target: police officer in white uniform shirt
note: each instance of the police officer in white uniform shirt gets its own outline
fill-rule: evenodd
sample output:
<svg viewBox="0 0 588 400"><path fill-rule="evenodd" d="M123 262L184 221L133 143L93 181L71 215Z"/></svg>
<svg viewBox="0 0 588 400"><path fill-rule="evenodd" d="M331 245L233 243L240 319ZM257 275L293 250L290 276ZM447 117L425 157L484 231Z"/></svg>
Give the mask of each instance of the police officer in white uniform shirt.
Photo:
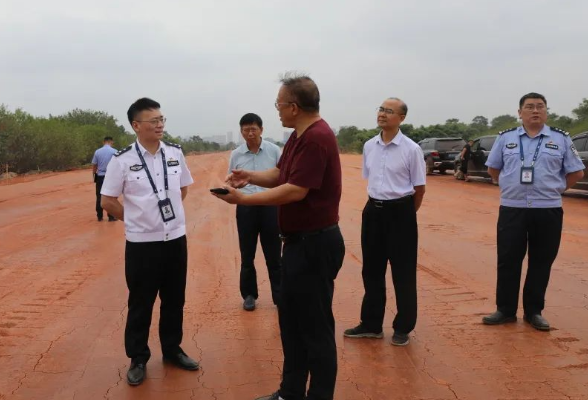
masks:
<svg viewBox="0 0 588 400"><path fill-rule="evenodd" d="M396 296L397 313L393 323L394 332L391 343L398 346L403 346L409 344L409 333L415 328L417 317L417 289L416 282L418 231L416 213L421 206L425 191L426 175L426 167L422 150L414 141L401 133L400 126L407 114L407 105L399 98L388 98L377 110L377 125L382 129L380 133L365 143L363 151L363 177L368 180L368 199L362 214L362 227L361 240L363 261L362 274L365 292L361 310L361 321L358 326L345 330L344 336L356 338L382 338L386 299L386 285L385 278L388 261L391 266L393 284Z"/></svg>
<svg viewBox="0 0 588 400"><path fill-rule="evenodd" d="M182 202L186 195L188 187L193 181L180 146L162 141L165 120L160 111L160 104L148 98L141 98L131 105L127 113L129 121L137 136L137 142L116 153L109 163L102 188L102 206L107 212L125 223L126 246L125 253L125 275L129 291L127 320L125 331L125 351L131 362L127 375L129 385L138 385L145 379L146 365L151 355L148 343L153 306L158 293L161 301L159 332L163 356L163 360L186 370L199 370L198 363L186 355L180 347L183 333L183 314L187 269L187 251L185 217ZM117 200L120 195L124 195L124 206Z"/></svg>

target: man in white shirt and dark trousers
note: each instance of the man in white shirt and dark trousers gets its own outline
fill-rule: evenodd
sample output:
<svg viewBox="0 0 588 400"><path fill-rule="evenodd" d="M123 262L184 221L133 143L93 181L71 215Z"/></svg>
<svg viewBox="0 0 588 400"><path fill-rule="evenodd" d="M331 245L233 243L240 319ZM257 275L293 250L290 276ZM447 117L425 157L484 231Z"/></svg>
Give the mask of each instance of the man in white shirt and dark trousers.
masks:
<svg viewBox="0 0 588 400"><path fill-rule="evenodd" d="M279 234L277 206L261 205L236 205L236 216L241 257L240 286L241 295L244 301L243 308L248 311L254 311L258 293L257 276L254 262L257 246L257 240L259 236L268 271L273 303L278 305L281 277L281 242ZM262 138L263 128L262 118L253 113L247 113L239 121L241 133L245 141L231 153L228 173L231 174L233 170L240 170L263 171L275 168L279 160L281 152L278 146ZM268 190L259 186L249 184L239 191L248 194L252 194Z"/></svg>
<svg viewBox="0 0 588 400"><path fill-rule="evenodd" d="M199 364L186 355L180 346L183 334L183 313L187 268L187 251L185 217L182 201L187 194L188 186L193 183L180 146L172 143L162 142L165 120L160 111L160 104L148 98L142 98L133 103L127 113L130 124L137 135L137 142L119 152L110 160L102 189L102 206L107 212L125 223L126 248L125 253L125 275L129 291L127 320L125 331L125 351L131 362L127 375L129 385L139 385L145 378L146 364L151 356L148 340L154 302L158 294L161 299L159 329L160 341L164 360L186 370L199 370ZM124 206L117 200L121 193L124 197Z"/></svg>
<svg viewBox="0 0 588 400"><path fill-rule="evenodd" d="M362 214L362 232L361 236L363 260L362 274L365 292L361 310L361 321L359 325L344 332L344 336L356 338L382 338L386 299L386 287L385 278L388 261L391 265L393 283L396 297L397 313L393 323L394 332L391 344L401 346L409 344L409 333L415 328L417 316L417 298L416 275L418 241L417 212L421 205L425 191L426 167L422 151L416 143L402 133L399 127L406 117L407 107L403 101L397 98L388 98L377 110L377 124L382 130L379 134L365 143L363 151L363 177L368 180L368 193L369 197Z"/></svg>

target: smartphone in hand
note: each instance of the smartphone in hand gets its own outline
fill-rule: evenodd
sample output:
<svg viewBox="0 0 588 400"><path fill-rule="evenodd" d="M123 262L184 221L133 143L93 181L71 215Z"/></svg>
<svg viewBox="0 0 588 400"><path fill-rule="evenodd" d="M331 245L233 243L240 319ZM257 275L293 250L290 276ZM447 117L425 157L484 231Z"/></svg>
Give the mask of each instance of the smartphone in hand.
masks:
<svg viewBox="0 0 588 400"><path fill-rule="evenodd" d="M223 188L213 188L209 190L211 191L210 192L221 195L225 195L229 193L229 191L227 189Z"/></svg>

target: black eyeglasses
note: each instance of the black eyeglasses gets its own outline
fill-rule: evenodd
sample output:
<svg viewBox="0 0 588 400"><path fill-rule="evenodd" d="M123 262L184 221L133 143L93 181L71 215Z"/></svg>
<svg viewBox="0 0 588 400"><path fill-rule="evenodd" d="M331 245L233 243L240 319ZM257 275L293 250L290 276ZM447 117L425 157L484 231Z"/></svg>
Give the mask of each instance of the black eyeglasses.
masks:
<svg viewBox="0 0 588 400"><path fill-rule="evenodd" d="M137 122L144 122L149 123L153 126L157 126L159 122L160 123L165 124L166 122L166 118L164 117L160 117L162 118L157 118L149 120L134 120Z"/></svg>

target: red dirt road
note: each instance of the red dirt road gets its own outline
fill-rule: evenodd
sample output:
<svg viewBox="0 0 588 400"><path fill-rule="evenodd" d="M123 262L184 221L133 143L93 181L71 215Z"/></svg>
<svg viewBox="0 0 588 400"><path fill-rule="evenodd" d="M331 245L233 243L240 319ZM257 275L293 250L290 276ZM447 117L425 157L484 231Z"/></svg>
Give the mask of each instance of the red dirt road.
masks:
<svg viewBox="0 0 588 400"><path fill-rule="evenodd" d="M124 382L128 364L123 345L127 293L124 278L124 234L122 222L96 222L94 214L94 189L89 170L55 174L22 183L0 184L0 400L65 399L154 399L251 400L278 388L282 358L276 310L272 304L262 254L257 261L261 295L255 312L242 311L238 287L239 257L234 209L207 193L226 175L227 153L188 157L188 162L195 180L186 201L189 253L189 271L183 349L202 363L202 371L187 372L162 364L157 331L158 306L155 311L150 341L153 354L144 384L133 389ZM360 232L361 211L366 199L360 156L343 156L344 188L340 223L347 247L345 262L336 283L334 305L339 356L339 371L335 399L340 400L398 399L455 400L517 399L588 400L588 195L564 196L564 239L552 273L544 314L554 329L540 333L521 321L507 326L489 327L481 324L481 316L494 310L495 270L495 230L498 206L498 188L487 183L455 181L450 175L429 177L424 204L419 214L419 320L408 347L400 348L389 345L395 305L388 272L389 297L384 340L343 339L342 330L357 324L362 296Z"/></svg>

